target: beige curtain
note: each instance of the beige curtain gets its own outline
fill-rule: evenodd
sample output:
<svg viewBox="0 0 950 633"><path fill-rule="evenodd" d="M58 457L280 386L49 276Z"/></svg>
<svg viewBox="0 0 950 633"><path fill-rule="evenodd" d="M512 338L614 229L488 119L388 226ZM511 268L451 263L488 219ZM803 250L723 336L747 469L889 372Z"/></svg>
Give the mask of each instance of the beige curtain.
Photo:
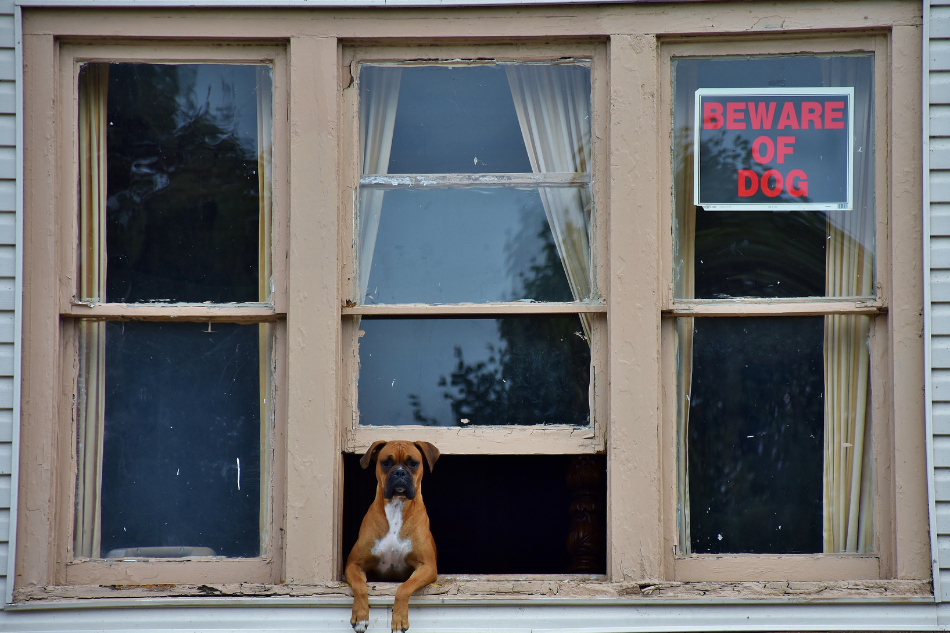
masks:
<svg viewBox="0 0 950 633"><path fill-rule="evenodd" d="M272 159L273 107L271 67L257 66L258 171L259 183L259 302L271 301L274 290L272 284ZM267 528L269 524L270 483L272 456L270 413L273 404L267 401L271 394L272 355L272 330L268 323L260 323L259 330L260 443L261 449L260 487L261 495L260 530L263 548L267 542Z"/></svg>
<svg viewBox="0 0 950 633"><path fill-rule="evenodd" d="M823 531L825 552L865 552L872 550L873 524L872 517L873 507L871 490L872 466L868 408L869 392L869 317L856 315L825 316L824 364L825 372L824 496ZM873 158L870 146L873 139L873 119L871 86L857 79L854 65L847 58L823 59L825 85L854 85L855 162L854 167L854 209L849 212L829 212L827 226L828 235L826 255L826 294L833 297L870 296L874 295L873 262L874 239Z"/></svg>
<svg viewBox="0 0 950 633"><path fill-rule="evenodd" d="M105 302L106 265L105 223L106 219L106 151L108 64L88 64L81 70L79 92L80 258L81 262L80 295L85 300ZM101 475L104 408L105 324L101 322L81 321L80 390L77 431L78 466L74 550L77 557L98 557L100 538L99 483Z"/></svg>
<svg viewBox="0 0 950 633"><path fill-rule="evenodd" d="M587 80L587 69L579 66L538 64L506 65L507 75L524 141L534 173L556 172L584 174L589 173L591 157L590 108L590 89ZM590 299L592 293L590 240L589 235L591 200L589 189L585 187L548 188L539 189L548 221L575 300L580 301ZM581 314L581 320L588 342L591 334L590 316Z"/></svg>
<svg viewBox="0 0 950 633"><path fill-rule="evenodd" d="M675 348L677 363L676 399L677 405L677 448L679 553L691 554L690 509L687 445L688 441L689 401L692 380L693 318L675 318ZM686 208L678 227L677 238L680 244L687 247L681 247L682 267L677 281L679 297L692 298L695 292L695 273L694 256L696 209L692 203L693 167L691 144L687 140L682 148L684 176L675 196Z"/></svg>
<svg viewBox="0 0 950 633"><path fill-rule="evenodd" d="M386 174L388 170L401 77L401 69L394 67L363 66L359 78L361 85L359 110L360 114L359 131L360 137L361 175ZM361 189L359 195L359 218L357 274L360 304L365 302L383 201L384 190Z"/></svg>

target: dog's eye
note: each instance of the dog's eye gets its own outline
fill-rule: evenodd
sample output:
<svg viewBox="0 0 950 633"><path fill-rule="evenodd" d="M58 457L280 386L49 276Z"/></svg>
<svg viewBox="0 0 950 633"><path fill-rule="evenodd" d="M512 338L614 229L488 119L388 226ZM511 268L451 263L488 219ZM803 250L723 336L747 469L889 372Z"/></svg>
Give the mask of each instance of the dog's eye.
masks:
<svg viewBox="0 0 950 633"><path fill-rule="evenodd" d="M406 463L409 468L414 469L419 465L419 462L413 459L408 459Z"/></svg>
<svg viewBox="0 0 950 633"><path fill-rule="evenodd" d="M394 462L391 458L387 457L386 459L381 462L381 464L384 468L388 469L392 467Z"/></svg>

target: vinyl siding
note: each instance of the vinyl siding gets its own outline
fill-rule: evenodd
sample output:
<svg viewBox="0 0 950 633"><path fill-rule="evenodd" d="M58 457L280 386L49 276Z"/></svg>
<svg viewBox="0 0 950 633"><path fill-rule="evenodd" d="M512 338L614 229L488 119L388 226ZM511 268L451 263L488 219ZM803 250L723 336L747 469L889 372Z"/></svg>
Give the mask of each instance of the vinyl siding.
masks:
<svg viewBox="0 0 950 633"><path fill-rule="evenodd" d="M950 2L932 2L930 11L929 70L929 136L930 234L929 243L931 267L930 278L931 304L931 383L934 459L934 488L936 504L937 553L940 572L940 600L950 600Z"/></svg>
<svg viewBox="0 0 950 633"><path fill-rule="evenodd" d="M13 0L0 0L0 596L6 596L6 587L11 527L11 479L13 460L14 350L14 324L16 255L15 251L16 235L16 144L15 33Z"/></svg>

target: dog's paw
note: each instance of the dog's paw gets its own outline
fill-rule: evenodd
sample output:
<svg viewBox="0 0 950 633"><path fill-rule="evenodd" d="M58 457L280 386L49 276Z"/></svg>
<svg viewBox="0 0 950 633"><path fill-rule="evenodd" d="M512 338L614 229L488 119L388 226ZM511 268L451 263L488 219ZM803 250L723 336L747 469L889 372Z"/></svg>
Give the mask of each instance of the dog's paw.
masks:
<svg viewBox="0 0 950 633"><path fill-rule="evenodd" d="M408 614L398 614L394 608L394 612L392 620L392 633L405 633L409 628Z"/></svg>
<svg viewBox="0 0 950 633"><path fill-rule="evenodd" d="M367 620L361 620L356 622L352 624L353 628L356 633L364 633L367 631L369 622L367 618Z"/></svg>

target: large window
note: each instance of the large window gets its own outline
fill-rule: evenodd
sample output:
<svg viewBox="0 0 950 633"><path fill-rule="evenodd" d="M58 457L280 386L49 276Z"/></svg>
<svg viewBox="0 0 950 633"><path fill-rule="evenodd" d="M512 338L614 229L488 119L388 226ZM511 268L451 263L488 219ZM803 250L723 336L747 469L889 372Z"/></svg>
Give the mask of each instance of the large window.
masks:
<svg viewBox="0 0 950 633"><path fill-rule="evenodd" d="M720 595L756 596L756 581L825 581L833 592L865 579L885 594L928 579L919 280L918 77L897 62L915 46L912 9L877 7L867 20L812 3L794 6L816 24L834 13L840 35L745 37L748 17L717 7L710 37L680 37L694 9L674 2L662 17L631 4L571 6L572 21L540 7L412 10L391 21L367 11L265 12L230 8L227 21L202 12L122 13L123 38L109 39L103 13L24 8L24 36L24 322L16 598L80 597L148 595L271 594L343 597L342 566L376 486L358 459L375 440L428 440L443 454L425 478L425 500L439 552L440 596L473 593L628 598L659 581L653 596L699 597L714 580ZM817 122L833 132L827 154L795 164ZM851 160L851 197L826 186L843 155ZM696 141L696 101L710 104L710 129Z"/></svg>

